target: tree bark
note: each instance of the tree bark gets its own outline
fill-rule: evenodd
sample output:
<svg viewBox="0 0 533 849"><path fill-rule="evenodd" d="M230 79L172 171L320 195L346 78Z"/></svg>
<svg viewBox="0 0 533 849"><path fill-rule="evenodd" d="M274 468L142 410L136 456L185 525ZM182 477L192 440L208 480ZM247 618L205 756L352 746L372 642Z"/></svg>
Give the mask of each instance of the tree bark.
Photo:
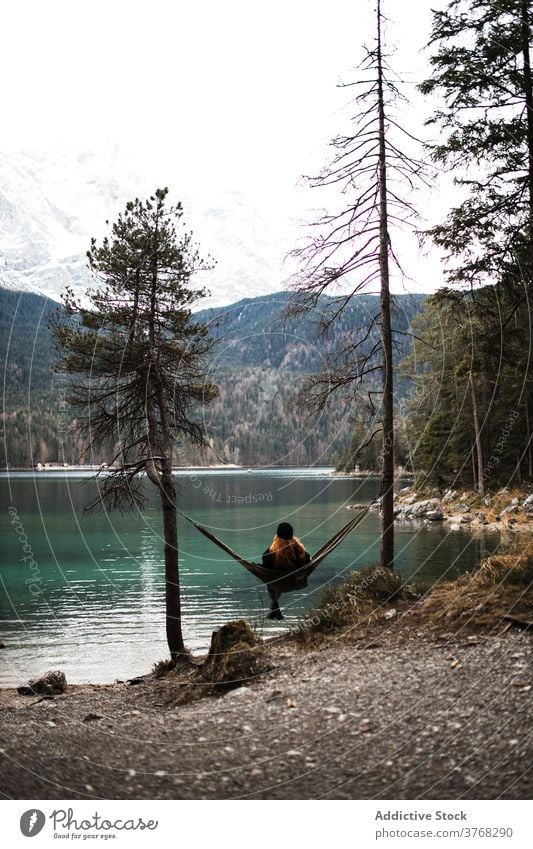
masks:
<svg viewBox="0 0 533 849"><path fill-rule="evenodd" d="M484 481L484 468L482 446L477 400L472 372L470 371L469 376L469 380L471 391L475 440L477 463L477 490L480 494L484 494L485 490Z"/></svg>
<svg viewBox="0 0 533 849"><path fill-rule="evenodd" d="M171 464L165 458L163 465L161 478L162 482L161 498L163 515L165 573L166 617L166 635L171 657L175 662L189 657L184 643L182 630L180 586L177 523L176 500L176 491L172 476Z"/></svg>
<svg viewBox="0 0 533 849"><path fill-rule="evenodd" d="M394 565L394 441L392 340L389 277L389 249L387 194L387 171L385 137L385 123L381 31L381 4L378 0L377 11L377 40L379 148L379 229L380 235L379 258L381 289L380 297L382 346L383 360L382 388L383 392L382 403L383 445L382 457L381 508L382 529L380 565L392 569Z"/></svg>
<svg viewBox="0 0 533 849"><path fill-rule="evenodd" d="M518 486L522 486L522 477L521 466L522 456L519 454L517 454L516 467L515 471L516 479Z"/></svg>
<svg viewBox="0 0 533 849"><path fill-rule="evenodd" d="M531 480L533 479L533 455L531 441L531 433L529 412L528 397L526 392L525 401L526 434L527 441L526 445L527 449L528 465L528 479Z"/></svg>
<svg viewBox="0 0 533 849"><path fill-rule="evenodd" d="M146 467L150 479L159 489L163 514L163 528L165 571L166 633L170 655L173 660L178 660L180 656L188 657L182 634L177 525L176 492L172 476L171 456L163 449L163 459L160 473L156 468L156 463ZM147 389L147 415L151 456L160 456L159 439L159 429L155 404L151 396L152 388L150 385Z"/></svg>
<svg viewBox="0 0 533 849"><path fill-rule="evenodd" d="M162 466L162 490L161 494L163 511L164 531L164 544L166 587L166 631L171 657L175 661L188 658L182 634L181 603L177 520L176 503L176 490L172 475L172 463L173 443L171 430L168 419L167 404L160 377L159 370L156 366L156 375L158 383L158 400L161 422L164 460Z"/></svg>
<svg viewBox="0 0 533 849"><path fill-rule="evenodd" d="M524 84L524 90L526 105L528 164L528 191L529 213L528 231L529 249L529 258L530 266L528 270L528 282L531 282L533 271L533 85L531 69L530 46L531 34L528 15L530 2L526 0L522 0L521 19L521 32Z"/></svg>
<svg viewBox="0 0 533 849"><path fill-rule="evenodd" d="M477 455L475 445L474 443L471 450L472 466L473 486L473 490L477 492L477 474L476 463Z"/></svg>

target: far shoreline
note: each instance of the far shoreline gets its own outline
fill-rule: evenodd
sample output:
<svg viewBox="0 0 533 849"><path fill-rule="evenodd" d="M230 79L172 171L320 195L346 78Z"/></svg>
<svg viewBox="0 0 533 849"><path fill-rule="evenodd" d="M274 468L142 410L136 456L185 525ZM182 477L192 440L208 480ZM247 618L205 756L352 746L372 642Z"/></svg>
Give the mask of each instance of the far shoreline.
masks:
<svg viewBox="0 0 533 849"><path fill-rule="evenodd" d="M229 464L216 464L173 466L171 471L175 472L198 471L218 471L227 470L231 471L254 472L281 471L285 470L329 472L332 476L336 475L333 465L315 466L298 466L294 465L282 466L247 466L228 463ZM40 469L33 467L0 467L0 473L5 475L21 473L33 473L37 476L44 476L54 474L90 472L96 474L111 470L104 466L88 465L67 465L56 464ZM379 477L378 473L369 473L367 477Z"/></svg>

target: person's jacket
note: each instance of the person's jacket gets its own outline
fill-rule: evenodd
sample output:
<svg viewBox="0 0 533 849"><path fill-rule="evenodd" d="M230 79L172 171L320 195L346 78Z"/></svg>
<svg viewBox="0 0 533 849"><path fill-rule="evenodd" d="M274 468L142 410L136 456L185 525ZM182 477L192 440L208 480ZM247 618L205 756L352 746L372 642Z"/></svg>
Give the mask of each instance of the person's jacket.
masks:
<svg viewBox="0 0 533 849"><path fill-rule="evenodd" d="M310 562L311 558L302 543L295 537L289 540L282 539L276 536L270 548L265 551L262 557L263 566L270 569L289 572L297 570Z"/></svg>

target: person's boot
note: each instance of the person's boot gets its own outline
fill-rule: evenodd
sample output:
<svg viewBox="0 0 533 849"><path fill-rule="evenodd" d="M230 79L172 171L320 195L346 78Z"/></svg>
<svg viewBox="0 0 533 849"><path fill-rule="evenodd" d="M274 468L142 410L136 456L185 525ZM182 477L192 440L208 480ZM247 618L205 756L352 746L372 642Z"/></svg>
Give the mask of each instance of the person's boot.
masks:
<svg viewBox="0 0 533 849"><path fill-rule="evenodd" d="M277 607L272 606L268 615L268 618L272 620L281 620L284 618L282 612L279 607L280 606L275 606Z"/></svg>

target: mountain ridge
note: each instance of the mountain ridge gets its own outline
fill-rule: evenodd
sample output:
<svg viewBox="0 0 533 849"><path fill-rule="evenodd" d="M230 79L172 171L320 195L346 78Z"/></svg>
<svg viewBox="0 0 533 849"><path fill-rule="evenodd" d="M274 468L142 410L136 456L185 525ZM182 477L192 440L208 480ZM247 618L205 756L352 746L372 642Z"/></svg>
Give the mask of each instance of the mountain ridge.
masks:
<svg viewBox="0 0 533 849"><path fill-rule="evenodd" d="M334 332L324 339L318 335L312 316L282 322L282 313L292 295L288 291L254 298L245 298L225 307L209 308L195 313L194 320L213 322L213 333L223 339L211 363L211 377L221 388L221 396L200 413L204 421L213 459L220 456L227 462L241 462L246 465L312 465L342 452L350 439L354 410L349 402L337 401L321 414L310 416L297 399L297 392L307 374L321 370L347 328L363 327L380 303L376 295L362 295L355 298ZM56 302L37 294L0 289L0 355L4 368L4 407L2 418L5 454L3 465L13 467L29 466L50 461L79 462L81 447L70 427L74 413L61 403L65 380L52 372L56 355L47 322L49 314L59 308ZM394 299L400 335L396 363L409 351L403 335L420 309L424 296L396 295ZM179 464L198 461L197 455L187 446L181 446ZM105 462L110 456L110 447L103 446L85 462ZM335 301L324 296L315 317Z"/></svg>
<svg viewBox="0 0 533 849"><path fill-rule="evenodd" d="M86 257L92 236L101 239L108 231L108 226L134 197L149 197L158 186L150 185L123 162L119 149L102 153L91 152L46 154L37 152L8 153L0 152L0 286L16 291L34 292L57 300L68 285L80 293L91 283ZM181 202L184 210L183 221L191 229L203 255L210 255L217 262L212 272L198 275L198 281L211 289L210 304L216 306L231 303L245 295L279 291L282 287L282 250L275 235L261 212L237 191L211 190L209 197L202 197L198 191L177 193L176 186L184 183L171 173L167 178L172 203Z"/></svg>

